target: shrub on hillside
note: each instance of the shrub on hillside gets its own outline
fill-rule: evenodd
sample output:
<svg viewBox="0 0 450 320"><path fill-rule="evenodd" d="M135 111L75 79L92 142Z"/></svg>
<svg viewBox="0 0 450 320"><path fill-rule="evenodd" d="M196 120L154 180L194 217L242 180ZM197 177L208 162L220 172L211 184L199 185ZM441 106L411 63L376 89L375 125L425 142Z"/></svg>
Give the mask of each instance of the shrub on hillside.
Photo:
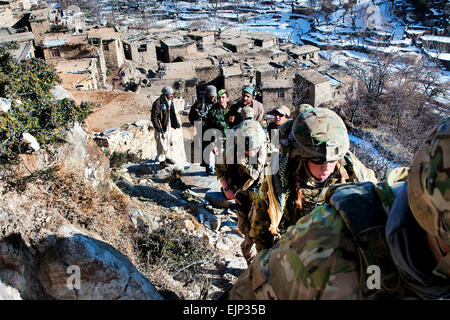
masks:
<svg viewBox="0 0 450 320"><path fill-rule="evenodd" d="M0 114L0 151L2 160L13 158L25 149L22 140L22 133L27 132L36 138L42 147L62 140L63 129L75 122L83 122L93 107L92 103L86 101L77 106L74 101L69 99L58 100L54 98L51 92L60 81L54 70L43 61L39 59L33 59L20 62L16 62L9 53L7 48L0 48L0 97L11 100L11 108L9 112Z"/></svg>

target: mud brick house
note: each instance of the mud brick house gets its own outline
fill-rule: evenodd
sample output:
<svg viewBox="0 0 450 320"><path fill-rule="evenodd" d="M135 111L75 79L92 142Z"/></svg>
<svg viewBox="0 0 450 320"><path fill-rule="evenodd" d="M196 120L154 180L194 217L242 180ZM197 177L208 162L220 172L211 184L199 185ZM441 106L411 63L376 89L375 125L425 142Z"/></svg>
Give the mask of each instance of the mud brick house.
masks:
<svg viewBox="0 0 450 320"><path fill-rule="evenodd" d="M0 28L0 45L4 46L8 44L15 43L19 47L11 52L13 57L18 61L29 59L35 56L35 53L33 43L34 38L33 33L29 32L24 32L18 33L12 28Z"/></svg>
<svg viewBox="0 0 450 320"><path fill-rule="evenodd" d="M62 81L62 86L66 88L72 88L80 90L85 90L98 89L101 85L100 79L98 74L97 59L93 58L88 58L84 59L70 60L65 61L61 61L56 65L55 69Z"/></svg>
<svg viewBox="0 0 450 320"><path fill-rule="evenodd" d="M119 70L125 62L124 52L121 39L121 34L114 28L95 28L88 31L87 36L88 40L88 44L100 48L103 52L106 64L106 67L115 70Z"/></svg>
<svg viewBox="0 0 450 320"><path fill-rule="evenodd" d="M42 48L45 60L52 65L56 65L59 61L69 59L73 59L79 57L80 53L87 51L87 40L86 35L75 35L63 33L53 33L44 37L37 45Z"/></svg>
<svg viewBox="0 0 450 320"><path fill-rule="evenodd" d="M197 48L201 50L206 49L214 45L215 43L215 37L214 32L193 31L188 33L188 37L196 42L197 46Z"/></svg>
<svg viewBox="0 0 450 320"><path fill-rule="evenodd" d="M263 32L250 32L247 36L248 38L252 40L255 47L267 48L271 48L277 45L278 44L277 37L278 36L269 33Z"/></svg>
<svg viewBox="0 0 450 320"><path fill-rule="evenodd" d="M295 46L289 50L289 55L295 59L297 59L301 61L306 60L311 60L317 63L318 63L319 58L318 53L320 50L319 48L311 45L307 45L303 46Z"/></svg>
<svg viewBox="0 0 450 320"><path fill-rule="evenodd" d="M184 41L174 38L168 39L160 40L161 60L162 61L167 63L175 61L179 57L188 54L192 54L197 51L197 47L195 41Z"/></svg>
<svg viewBox="0 0 450 320"><path fill-rule="evenodd" d="M50 30L50 8L44 8L46 9L33 10L29 17L29 24L32 32L34 36L35 43L39 43L45 36L43 35Z"/></svg>
<svg viewBox="0 0 450 320"><path fill-rule="evenodd" d="M241 38L227 39L223 40L222 42L224 47L230 50L231 52L236 53L243 53L249 49L252 45L252 40L248 39L249 38L239 37Z"/></svg>
<svg viewBox="0 0 450 320"><path fill-rule="evenodd" d="M251 84L252 82L253 75L242 70L240 65L233 65L231 66L226 66L221 68L221 72L222 76L223 86L229 93L232 100L233 100L241 96L242 92L241 92L243 87L248 84Z"/></svg>
<svg viewBox="0 0 450 320"><path fill-rule="evenodd" d="M316 107L320 106L323 103L329 102L332 98L332 91L329 79L320 73L314 70L309 69L305 69L300 71L295 75L294 86L294 103L308 103Z"/></svg>
<svg viewBox="0 0 450 320"><path fill-rule="evenodd" d="M294 86L293 79L279 79L275 80L265 80L261 81L260 85L260 89L262 100L266 112L273 108L280 105L284 105L289 107L293 105L293 98Z"/></svg>

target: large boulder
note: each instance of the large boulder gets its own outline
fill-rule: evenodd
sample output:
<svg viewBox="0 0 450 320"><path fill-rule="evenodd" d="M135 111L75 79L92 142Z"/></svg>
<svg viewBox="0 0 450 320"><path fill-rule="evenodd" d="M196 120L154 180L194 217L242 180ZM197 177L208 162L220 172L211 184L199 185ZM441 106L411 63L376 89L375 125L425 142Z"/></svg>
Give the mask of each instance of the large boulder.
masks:
<svg viewBox="0 0 450 320"><path fill-rule="evenodd" d="M65 134L64 139L66 143L56 146L49 146L48 149L41 149L31 154L20 154L21 161L17 171L26 174L35 171L47 169L51 166L57 166L61 169L66 172L72 173L81 178L90 185L102 192L110 189L110 175L109 160L103 153L94 140L83 128L79 123L75 123Z"/></svg>
<svg viewBox="0 0 450 320"><path fill-rule="evenodd" d="M40 275L41 283L46 293L54 299L83 299L93 300L113 299L126 300L132 299L147 300L162 300L161 296L151 283L135 268L127 258L107 243L95 239L82 234L74 234L74 235L56 240L55 245L45 252L40 262ZM75 279L75 277L79 269L79 288Z"/></svg>

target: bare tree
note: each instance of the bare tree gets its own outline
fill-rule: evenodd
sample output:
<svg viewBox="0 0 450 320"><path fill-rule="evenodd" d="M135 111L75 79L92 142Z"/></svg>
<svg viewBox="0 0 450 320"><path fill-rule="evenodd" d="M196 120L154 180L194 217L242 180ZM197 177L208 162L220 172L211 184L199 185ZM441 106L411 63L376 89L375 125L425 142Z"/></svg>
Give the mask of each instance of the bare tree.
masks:
<svg viewBox="0 0 450 320"><path fill-rule="evenodd" d="M430 98L434 98L438 95L446 96L449 91L449 84L446 82L441 82L442 76L440 73L440 70L437 65L433 65L427 60L423 60L420 64L416 65L415 72L416 73L415 80L420 83L424 90L426 95Z"/></svg>
<svg viewBox="0 0 450 320"><path fill-rule="evenodd" d="M360 80L366 89L367 95L370 99L375 99L379 98L382 93L385 86L386 81L388 81L391 71L392 64L394 57L390 55L383 56L381 55L370 56L370 62L366 64L362 64L355 60L346 62L346 64L352 74Z"/></svg>

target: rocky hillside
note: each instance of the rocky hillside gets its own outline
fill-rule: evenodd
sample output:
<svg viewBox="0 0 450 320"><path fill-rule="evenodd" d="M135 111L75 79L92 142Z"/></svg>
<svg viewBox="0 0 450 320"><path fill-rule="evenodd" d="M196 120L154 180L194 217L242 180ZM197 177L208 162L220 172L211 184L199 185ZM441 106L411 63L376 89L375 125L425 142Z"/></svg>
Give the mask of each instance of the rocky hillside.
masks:
<svg viewBox="0 0 450 320"><path fill-rule="evenodd" d="M237 230L237 218L230 203L222 198L216 178L204 176L204 169L196 165L188 166L185 153L180 151L179 146L184 144L182 130L175 135L176 167L162 170L152 159L156 150L152 127L147 119L99 132L92 132L89 127L73 126L65 134L65 143L20 156L17 163L3 170L1 174L0 187L2 194L0 204L0 299L217 299L246 267L246 263L240 253L241 236ZM104 110L100 108L90 116L95 117ZM177 107L185 106L183 101L177 101Z"/></svg>

